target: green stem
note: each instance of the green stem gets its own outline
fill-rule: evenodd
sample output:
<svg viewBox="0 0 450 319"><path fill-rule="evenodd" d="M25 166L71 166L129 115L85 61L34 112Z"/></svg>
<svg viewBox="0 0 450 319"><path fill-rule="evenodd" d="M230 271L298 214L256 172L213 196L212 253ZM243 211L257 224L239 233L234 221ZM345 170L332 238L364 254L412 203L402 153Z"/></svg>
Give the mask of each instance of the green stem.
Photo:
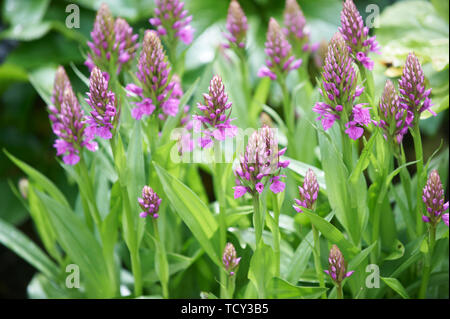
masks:
<svg viewBox="0 0 450 319"><path fill-rule="evenodd" d="M373 105L374 93L375 88L374 85L374 81L372 73L364 67L361 63L357 63L361 77L361 78L364 82L365 88L366 88L364 94L366 97L370 105ZM377 109L373 108L376 113Z"/></svg>
<svg viewBox="0 0 450 319"><path fill-rule="evenodd" d="M242 80L243 89L245 97L245 101L248 108L251 104L251 95L250 80L249 76L247 60L243 54L239 54L240 61L240 65Z"/></svg>
<svg viewBox="0 0 450 319"><path fill-rule="evenodd" d="M121 196L122 198L123 212L125 215L126 223L127 224L123 226L126 227L126 231L124 231L126 237L125 240L126 243L130 252L132 271L134 277L135 285L135 297L142 295L142 282L141 267L139 253L139 246L137 236L135 221L133 217L132 212L126 181L121 181L120 186ZM110 140L113 156L117 154L115 137ZM121 176L120 168L117 163L118 158L114 158L115 164L118 171L119 176Z"/></svg>
<svg viewBox="0 0 450 319"><path fill-rule="evenodd" d="M225 185L221 185L220 180L223 174L222 170L223 166L221 163L216 163L214 160L213 165L213 183L216 197L219 203L219 232L220 248L220 252L223 252L226 244L226 235L227 229L226 218L225 201L223 189L227 189ZM220 289L222 298L227 294L226 290L223 286L226 280L226 275L224 271L220 268L219 270L220 274L220 279L222 284Z"/></svg>
<svg viewBox="0 0 450 319"><path fill-rule="evenodd" d="M227 297L228 299L232 299L234 295L235 287L235 275L232 276L228 275L227 278L228 276L226 283L227 281L227 288L226 286L227 293ZM223 270L222 272L224 272Z"/></svg>
<svg viewBox="0 0 450 319"><path fill-rule="evenodd" d="M292 108L292 104L290 100L290 95L286 84L284 79L280 79L279 82L282 90L283 96L283 105L284 119L285 119L288 130L289 135L293 137L294 131L295 121L295 115Z"/></svg>
<svg viewBox="0 0 450 319"><path fill-rule="evenodd" d="M253 203L254 211L253 220L255 232L255 242L258 247L260 241L262 237L263 227L263 222L260 209L259 196L258 192L253 195Z"/></svg>
<svg viewBox="0 0 450 319"><path fill-rule="evenodd" d="M349 172L353 172L353 149L350 138L346 135L345 131L345 127L343 123L347 121L341 121L341 128L342 144L343 160Z"/></svg>
<svg viewBox="0 0 450 319"><path fill-rule="evenodd" d="M280 261L281 257L280 248L280 239L279 220L280 212L278 202L277 194L273 194L273 200L274 220L275 224L273 232L273 237L274 251L276 263L275 266L275 275L276 277L280 277Z"/></svg>
<svg viewBox="0 0 450 319"><path fill-rule="evenodd" d="M435 242L436 232L436 227L435 225L430 223L429 228L428 248L428 252L424 257L424 264L423 275L421 285L419 292L419 298L423 300L426 296L427 289L429 280L431 273L432 263L432 259Z"/></svg>
<svg viewBox="0 0 450 319"><path fill-rule="evenodd" d="M423 153L421 137L419 125L419 121L417 120L413 128L412 134L414 143L415 152L416 160L418 161L416 165L417 171L416 176L417 180L416 199L416 230L418 237L423 233L422 210L422 191L423 185L422 181L423 169Z"/></svg>
<svg viewBox="0 0 450 319"><path fill-rule="evenodd" d="M263 248L262 234L264 226L264 221L263 216L261 213L259 199L259 193L255 193L253 196L253 205L254 209L253 220L255 232L256 251ZM257 278L257 282L261 284L258 288L257 286L259 298L264 299L265 297L265 289L264 272L257 272L263 278ZM264 267L266 265L263 265L263 269Z"/></svg>
<svg viewBox="0 0 450 319"><path fill-rule="evenodd" d="M142 282L141 265L140 261L139 250L137 249L130 249L131 262L133 277L134 275L134 293L135 297L138 297L142 295L143 289Z"/></svg>
<svg viewBox="0 0 450 319"><path fill-rule="evenodd" d="M156 251L157 253L155 260L158 260L158 273L162 288L163 292L163 298L168 299L169 297L169 291L168 287L169 279L168 265L166 252L164 244L160 238L158 224L158 219L153 220L153 225L155 238L158 246Z"/></svg>
<svg viewBox="0 0 450 319"><path fill-rule="evenodd" d="M325 288L324 272L321 264L320 253L320 244L319 231L314 227L316 226L312 225L313 236L314 242L314 248L313 252L314 258L315 268L319 283L319 287ZM322 299L327 299L325 291L321 296Z"/></svg>
<svg viewBox="0 0 450 319"><path fill-rule="evenodd" d="M342 284L339 284L337 287L337 299L344 299L343 296L343 289Z"/></svg>
<svg viewBox="0 0 450 319"><path fill-rule="evenodd" d="M296 152L296 147L294 139L295 131L295 113L290 98L290 94L287 87L284 79L280 78L279 82L282 89L283 97L283 113L286 124L288 131L287 137L288 141L288 155L295 156Z"/></svg>
<svg viewBox="0 0 450 319"><path fill-rule="evenodd" d="M407 167L403 167L399 173L402 186L404 191L406 195L407 203L407 214L411 214L413 209L413 205L411 195L411 179ZM407 225L407 233L410 240L413 240L416 236L414 226L413 219L409 218L405 218L405 222ZM401 144L401 154L397 158L399 166L405 165L406 163L405 153Z"/></svg>

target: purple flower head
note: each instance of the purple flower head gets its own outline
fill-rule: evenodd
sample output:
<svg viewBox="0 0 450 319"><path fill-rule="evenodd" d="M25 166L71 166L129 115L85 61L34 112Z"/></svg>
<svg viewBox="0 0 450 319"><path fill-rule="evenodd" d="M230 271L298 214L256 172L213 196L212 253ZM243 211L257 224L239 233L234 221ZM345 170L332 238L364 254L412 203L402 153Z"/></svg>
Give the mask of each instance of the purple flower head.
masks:
<svg viewBox="0 0 450 319"><path fill-rule="evenodd" d="M252 195L263 191L266 186L270 185L270 190L274 193L278 193L284 191L285 185L280 179L285 175L280 175L282 168L286 168L289 164L289 161L280 161L280 156L284 154L286 149L279 150L277 140L273 129L265 125L262 128L254 132L249 138L245 153L241 156L239 165L234 172L237 178L236 183L234 197L237 198L242 196L248 192Z"/></svg>
<svg viewBox="0 0 450 319"><path fill-rule="evenodd" d="M323 98L324 102L317 102L312 110L320 115L316 120L320 120L324 129L327 130L332 127L335 121L343 119L346 120L347 133L351 139L357 139L362 135L364 131L363 127L371 123L369 109L361 107L363 104L355 104L355 99L362 94L364 88L357 85L357 73L353 66L353 62L349 51L341 34L337 32L330 41L322 73L322 81L320 84L320 93Z"/></svg>
<svg viewBox="0 0 450 319"><path fill-rule="evenodd" d="M437 115L431 108L431 100L429 97L431 93L431 88L425 91L425 83L424 74L420 62L414 53L409 53L404 66L402 76L399 81L400 103L401 106L414 114L414 121L418 121L421 113L427 110L434 115Z"/></svg>
<svg viewBox="0 0 450 319"><path fill-rule="evenodd" d="M56 71L51 100L53 104L48 106L49 112L49 117L52 123L52 126L59 122L58 117L61 111L61 106L63 101L64 95L66 88L72 90L71 84L65 71L63 67L59 66Z"/></svg>
<svg viewBox="0 0 450 319"><path fill-rule="evenodd" d="M173 39L177 38L187 45L191 43L193 39L193 34L195 30L191 27L190 23L192 19L192 16L188 16L188 11L184 9L184 2L177 0L155 0L156 7L154 12L156 17L149 19L150 24L157 28L157 31L160 36L167 36L168 39Z"/></svg>
<svg viewBox="0 0 450 319"><path fill-rule="evenodd" d="M299 191L299 195L300 199L293 199L297 205L293 205L295 210L300 213L302 212L302 207L309 208L307 209L314 210L315 208L315 204L318 196L319 190L319 185L316 176L312 170L309 168L305 176L303 186L298 187Z"/></svg>
<svg viewBox="0 0 450 319"><path fill-rule="evenodd" d="M91 106L92 110L87 118L88 126L85 133L93 137L96 135L105 139L112 139L112 130L118 119L117 108L117 101L114 93L108 89L108 81L104 76L102 72L99 68L95 67L91 73L89 91L87 94L88 98L86 99L87 103Z"/></svg>
<svg viewBox="0 0 450 319"><path fill-rule="evenodd" d="M442 219L447 226L449 226L449 213L444 214L442 215Z"/></svg>
<svg viewBox="0 0 450 319"><path fill-rule="evenodd" d="M139 35L132 33L132 29L125 20L118 18L115 21L106 3L102 3L97 13L93 29L91 35L92 41L88 42L90 51L87 55L87 59L85 64L91 72L96 65L103 70L110 70L115 67L117 75L121 70L123 65L125 65L134 58L137 47L136 41Z"/></svg>
<svg viewBox="0 0 450 319"><path fill-rule="evenodd" d="M343 280L348 277L352 275L354 271L347 272L346 267L346 263L344 257L339 249L337 245L333 245L330 251L328 260L329 262L329 269L323 271L328 274L336 285L340 286Z"/></svg>
<svg viewBox="0 0 450 319"><path fill-rule="evenodd" d="M217 74L211 80L208 94L203 94L204 100L204 104L198 103L199 114L193 116L193 119L199 121L201 124L201 128L197 128L197 131L201 130L205 137L202 140L200 144L202 148L207 148L211 146L215 140L221 141L227 139L225 138L235 136L237 128L230 122L234 119L230 119L232 102L228 101L228 96L225 91L225 87L221 78Z"/></svg>
<svg viewBox="0 0 450 319"><path fill-rule="evenodd" d="M117 72L120 74L121 66L127 63L134 58L138 45L136 42L138 38L138 34L134 34L132 29L125 20L121 18L117 18L115 21L114 28L115 40L113 46L113 50L117 55L117 61L119 66Z"/></svg>
<svg viewBox="0 0 450 319"><path fill-rule="evenodd" d="M270 18L267 34L267 40L265 43L265 52L267 56L266 65L261 68L258 72L258 77L263 77L267 76L274 80L275 80L280 76L285 76L292 70L299 68L302 62L301 58L296 60L291 51L291 46L287 40L285 35L277 22L274 18Z"/></svg>
<svg viewBox="0 0 450 319"><path fill-rule="evenodd" d="M443 186L441 182L440 177L437 170L432 170L429 176L426 184L423 190L423 194L422 199L425 204L426 208L422 218L424 222L429 222L435 226L440 220L443 214L449 207L449 202L444 202L444 193ZM447 224L448 226L448 219Z"/></svg>
<svg viewBox="0 0 450 319"><path fill-rule="evenodd" d="M158 195L154 192L152 188L148 186L144 186L142 190L142 197L138 198L138 202L143 211L143 212L140 213L140 217L143 218L150 216L154 218L154 219L158 218L158 214L160 203L161 205L161 200Z"/></svg>
<svg viewBox="0 0 450 319"><path fill-rule="evenodd" d="M383 137L387 140L401 145L404 136L407 132L409 126L412 120L412 113L406 110L400 106L399 98L394 85L390 80L387 80L379 105L379 114L380 118L379 125L384 131Z"/></svg>
<svg viewBox="0 0 450 319"><path fill-rule="evenodd" d="M371 37L368 36L369 32L369 28L365 26L362 18L353 1L354 0L346 0L343 6L343 10L341 12L341 26L339 27L339 31L344 39L355 61L359 63L369 70L373 70L373 61L367 57L369 52L374 52L379 54L380 46L379 46L375 36Z"/></svg>
<svg viewBox="0 0 450 319"><path fill-rule="evenodd" d="M224 266L226 271L228 272L230 276L234 275L237 268L241 259L241 257L237 257L237 254L235 248L232 243L227 243L224 249L222 260Z"/></svg>
<svg viewBox="0 0 450 319"><path fill-rule="evenodd" d="M246 32L247 34L248 26L247 19L242 9L237 0L232 0L229 6L226 25L228 32L225 36L230 43L224 44L224 47L228 48L232 47L241 49L245 48Z"/></svg>
<svg viewBox="0 0 450 319"><path fill-rule="evenodd" d="M87 136L85 131L84 114L78 101L70 85L65 88L61 105L59 112L51 115L55 117L53 122L52 129L54 133L58 138L55 141L54 146L57 151L57 156L64 155L63 158L64 164L73 165L77 164L80 159L80 150L84 147L88 148L90 151L94 151L98 148L96 142L91 142L91 137Z"/></svg>
<svg viewBox="0 0 450 319"><path fill-rule="evenodd" d="M162 121L169 116L175 116L178 111L179 102L178 93L174 88L176 84L171 80L170 73L171 69L159 38L156 32L152 30L147 30L144 36L143 47L139 58L138 69L136 75L139 81L139 85L131 83L126 86L129 96L135 97L138 101L134 102L137 107L132 110L132 116L139 121L144 115L150 116L155 112Z"/></svg>
<svg viewBox="0 0 450 319"><path fill-rule="evenodd" d="M302 11L296 0L286 0L286 3L284 13L284 23L286 27L283 30L284 33L289 41L294 47L294 51L298 53L300 51L314 51L318 49L318 45L309 45L309 38L310 34L306 26L306 20Z"/></svg>

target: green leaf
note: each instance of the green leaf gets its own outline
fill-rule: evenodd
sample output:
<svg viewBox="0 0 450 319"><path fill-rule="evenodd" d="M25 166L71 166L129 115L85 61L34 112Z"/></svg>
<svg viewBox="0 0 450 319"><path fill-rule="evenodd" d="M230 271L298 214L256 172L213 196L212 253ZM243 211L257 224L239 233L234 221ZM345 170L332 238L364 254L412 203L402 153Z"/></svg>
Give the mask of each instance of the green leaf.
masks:
<svg viewBox="0 0 450 319"><path fill-rule="evenodd" d="M69 205L65 197L62 193L49 179L39 172L27 164L23 162L9 153L8 151L4 149L5 153L11 161L15 163L20 169L26 173L31 180L41 187L44 191L61 204L68 207Z"/></svg>
<svg viewBox="0 0 450 319"><path fill-rule="evenodd" d="M168 201L193 234L205 251L214 262L221 267L221 263L218 256L213 247L211 239L218 228L218 225L212 214L208 208L193 191L157 164L153 162L155 168L162 185Z"/></svg>
<svg viewBox="0 0 450 319"><path fill-rule="evenodd" d="M339 249L343 251L344 255L353 256L359 253L358 248L357 248L345 238L343 234L334 226L329 222L324 219L318 215L310 211L303 207L303 214L309 217L311 223L315 225L319 230L322 234L325 237L331 242L339 247Z"/></svg>
<svg viewBox="0 0 450 319"><path fill-rule="evenodd" d="M9 224L0 219L0 243L1 243L13 251L49 278L56 279L59 273L59 270L56 264L35 244L21 232Z"/></svg>
<svg viewBox="0 0 450 319"><path fill-rule="evenodd" d="M291 299L315 299L321 296L321 294L327 291L329 289L318 287L296 286L280 278L276 277L272 279L269 285L269 289L268 298Z"/></svg>
<svg viewBox="0 0 450 319"><path fill-rule="evenodd" d="M391 288L396 292L404 299L410 299L409 295L408 294L402 284L395 278L391 278L381 277L382 280Z"/></svg>
<svg viewBox="0 0 450 319"><path fill-rule="evenodd" d="M281 159L282 161L289 160L290 162L288 168L303 177L305 176L308 169L312 169L315 174L321 191L322 191L326 190L326 186L324 172L318 168L313 166L296 160L286 156L282 156Z"/></svg>
<svg viewBox="0 0 450 319"><path fill-rule="evenodd" d="M313 234L312 229L302 240L295 251L288 266L287 271L285 276L283 276L287 281L293 284L297 282L299 277L302 275L308 265L309 260L312 252L313 246ZM325 221L330 221L334 215L332 212L325 217Z"/></svg>
<svg viewBox="0 0 450 319"><path fill-rule="evenodd" d="M112 282L108 276L107 269L100 245L96 239L84 223L80 221L69 207L63 206L55 200L40 192L36 192L39 197L46 207L49 213L50 219L58 238L58 241L73 262L79 266L81 278L86 278L86 284L87 292L90 297L104 298L111 297L111 291L115 290L111 284Z"/></svg>
<svg viewBox="0 0 450 319"><path fill-rule="evenodd" d="M255 286L257 288L258 294L260 298L265 298L265 292L267 287L271 281L275 271L274 255L273 251L271 247L261 242L255 250L250 262L250 266L248 274L248 277Z"/></svg>

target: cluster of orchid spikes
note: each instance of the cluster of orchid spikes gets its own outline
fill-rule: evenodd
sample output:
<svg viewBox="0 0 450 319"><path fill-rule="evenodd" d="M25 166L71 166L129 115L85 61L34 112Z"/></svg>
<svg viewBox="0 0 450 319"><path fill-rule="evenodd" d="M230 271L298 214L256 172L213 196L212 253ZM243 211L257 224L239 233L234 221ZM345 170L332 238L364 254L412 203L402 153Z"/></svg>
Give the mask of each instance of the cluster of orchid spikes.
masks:
<svg viewBox="0 0 450 319"><path fill-rule="evenodd" d="M325 132L337 122L350 139L356 140L362 137L366 129L381 128L385 139L396 149L401 145L404 135L418 125L420 114L425 111L431 112L430 89L426 89L423 71L418 59L413 53L408 55L397 90L391 81L387 81L379 103L377 120L372 119L371 108L367 103L357 103L365 91L362 81L358 83L358 68L372 70L374 63L368 56L369 52L379 53L380 48L374 37L369 37L369 32L352 0L346 0L341 15L341 26L328 45L319 87L322 99L313 106ZM89 115L84 113L63 68L59 67L56 73L52 101L49 109L53 132L57 137L54 146L66 165L76 165L82 159L82 148L95 152L99 146L93 140L98 137L112 141L119 125L122 104L117 95L115 81L124 68L131 67L139 45L131 27L121 18L114 19L107 6L102 3L96 18L86 62L90 72L89 90L86 100L91 109ZM180 0L157 0L154 18L149 22L157 29L145 31L138 60L135 81L126 85L126 91L135 106L130 113L135 120L158 119L148 124L157 126L153 132L159 133L163 121L189 109L179 103L183 94L179 78L172 69L170 60L166 55L161 38L171 44L173 51L177 39L188 45L192 42L194 29L190 26L191 18ZM290 163L279 158L286 152L286 148L279 150L277 137L272 128L265 125L253 133L234 171L236 182L234 197L238 198L248 194L255 199L268 187L275 195L285 190L282 172ZM288 73L299 68L306 53L317 50L317 44L311 44L305 18L296 0L286 0L284 29L272 17L269 22L265 50L267 57L265 64L258 72L258 76L272 79L284 87ZM204 103L198 103L198 112L191 117L201 124L193 128L204 134L197 144L203 149L237 135L230 116L232 108L221 77L217 75L212 78L208 92L203 95ZM434 230L441 219L448 225L448 202L444 204L444 191L437 171L432 171L421 195L424 205L423 220ZM223 46L240 54L245 50L248 26L246 17L237 0L232 0L228 12L225 37L229 41ZM293 206L297 212L314 211L319 193L319 185L313 170L308 170ZM349 271L339 248L333 244L329 257L329 269L324 271L338 287L338 294L342 294L343 281L354 272ZM143 218L151 216L156 222L162 200L150 186L144 186L138 202L142 210L139 216ZM223 266L228 276L235 276L240 261L233 244L224 242ZM286 122L294 118L293 110L286 108ZM187 117L180 125L185 126L191 123ZM259 203L255 203L255 214L259 210Z"/></svg>

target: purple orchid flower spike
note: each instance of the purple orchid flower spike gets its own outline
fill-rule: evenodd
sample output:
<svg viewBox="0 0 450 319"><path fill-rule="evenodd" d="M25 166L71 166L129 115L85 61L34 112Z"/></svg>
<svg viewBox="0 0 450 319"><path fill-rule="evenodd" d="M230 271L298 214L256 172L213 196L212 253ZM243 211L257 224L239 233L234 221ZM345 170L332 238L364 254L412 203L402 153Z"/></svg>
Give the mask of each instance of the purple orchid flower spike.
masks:
<svg viewBox="0 0 450 319"><path fill-rule="evenodd" d="M449 206L449 202L444 202L444 193L443 186L441 182L440 177L437 170L432 170L429 176L426 184L423 190L423 194L422 198L424 203L426 207L426 211L423 215L422 218L424 222L429 223L434 227L438 224L441 219L442 218L448 227L448 214L443 213L448 210Z"/></svg>
<svg viewBox="0 0 450 319"><path fill-rule="evenodd" d="M287 40L285 35L281 28L275 19L271 18L269 22L269 25L267 33L267 40L265 44L265 52L267 56L266 65L261 68L258 72L258 77L269 77L273 80L275 80L279 77L285 77L291 70L298 69L302 63L302 59L296 59L294 55L292 55L291 46Z"/></svg>
<svg viewBox="0 0 450 319"><path fill-rule="evenodd" d="M229 5L226 26L228 33L224 33L229 43L223 44L223 47L228 48L233 48L239 50L245 48L246 35L248 28L247 18L238 1L236 0L232 0Z"/></svg>
<svg viewBox="0 0 450 319"><path fill-rule="evenodd" d="M160 36L164 36L170 39L179 39L188 46L192 42L194 30L190 24L192 20L192 16L188 16L188 11L184 9L184 2L177 0L155 0L156 7L154 12L156 17L149 19L150 24L157 28L157 31Z"/></svg>
<svg viewBox="0 0 450 319"><path fill-rule="evenodd" d="M364 87L357 85L357 73L353 66L353 62L349 51L341 34L339 32L334 35L329 44L322 75L322 81L320 84L320 93L323 98L324 102L317 102L312 110L320 115L316 120L320 120L325 131L332 127L335 122L342 119L348 119L345 125L346 129L345 131L351 139L357 140L364 134L364 127L374 122L371 120L369 108L365 107L366 103L355 104L355 100L363 93Z"/></svg>
<svg viewBox="0 0 450 319"><path fill-rule="evenodd" d="M330 276L333 281L337 286L341 286L342 282L345 278L350 277L355 271L347 271L346 267L346 263L344 257L339 249L337 245L333 245L330 251L328 260L329 262L329 269L323 271Z"/></svg>
<svg viewBox="0 0 450 319"><path fill-rule="evenodd" d="M407 132L413 118L412 112L408 111L401 107L399 98L394 85L390 80L387 80L379 105L379 114L380 118L379 125L383 130L384 134L383 135L386 140L392 142L395 144L401 144L404 136Z"/></svg>
<svg viewBox="0 0 450 319"><path fill-rule="evenodd" d="M235 275L235 273L239 265L239 263L241 259L241 257L237 257L237 254L235 248L232 243L227 243L224 250L222 260L225 269L229 274L231 276Z"/></svg>
<svg viewBox="0 0 450 319"><path fill-rule="evenodd" d="M93 138L96 135L105 139L112 139L112 131L118 119L117 101L114 93L108 88L108 81L104 76L102 72L99 68L95 67L91 73L90 80L89 92L87 93L88 97L85 101L92 107L91 115L87 117L87 124L89 125L86 129L86 134Z"/></svg>
<svg viewBox="0 0 450 319"><path fill-rule="evenodd" d="M426 90L424 74L420 62L414 53L409 53L404 67L402 76L399 81L400 105L414 115L414 119L412 125L418 121L422 112L428 111L436 117L436 113L431 108L431 99L429 98L432 88Z"/></svg>
<svg viewBox="0 0 450 319"><path fill-rule="evenodd" d="M73 91L69 80L63 68L59 67L56 73L52 97L53 105L49 106L50 113L49 117L52 123L52 129L54 133L58 138L55 141L54 146L57 151L57 156L62 155L64 163L68 165L76 165L80 160L80 152L84 146L91 151L97 151L97 143L91 142L92 138L85 133L86 124L84 120L84 113Z"/></svg>
<svg viewBox="0 0 450 319"><path fill-rule="evenodd" d="M133 97L138 100L134 102L137 107L132 109L132 117L139 121L143 116L149 116L155 113L160 120L164 120L169 116L176 116L179 108L179 94L178 90L174 90L176 84L171 78L171 68L158 35L155 30L147 30L144 36L143 47L139 58L138 69L136 75L139 81L138 84L131 83L126 86L127 95Z"/></svg>
<svg viewBox="0 0 450 319"><path fill-rule="evenodd" d="M208 148L212 146L215 140L222 141L229 137L235 136L237 132L237 127L231 124L232 119L230 119L232 102L228 101L228 97L222 79L217 74L211 80L208 94L203 94L204 100L204 104L198 103L197 105L200 112L192 117L197 122L193 124L196 132L200 132L204 135L200 139L199 143L202 148Z"/></svg>
<svg viewBox="0 0 450 319"><path fill-rule="evenodd" d="M280 156L284 154L286 149L279 150L277 140L273 129L265 125L260 129L254 132L250 137L244 155L241 157L239 165L234 172L237 178L236 181L237 186L234 187L234 197L239 198L248 192L252 195L260 193L264 190L265 186L270 185L270 190L274 193L279 193L285 190L285 183L281 181L281 178L286 176L280 174L282 168L286 168L289 164L289 161L281 161Z"/></svg>
<svg viewBox="0 0 450 319"><path fill-rule="evenodd" d="M138 198L138 202L143 211L143 212L140 213L140 217L143 218L150 216L155 219L159 217L158 213L160 204L161 204L161 198L154 192L152 188L148 186L144 186L142 190L142 197Z"/></svg>
<svg viewBox="0 0 450 319"><path fill-rule="evenodd" d="M302 207L307 208L311 210L314 210L319 191L319 185L316 176L312 170L308 169L304 179L303 187L298 187L299 191L299 195L300 199L294 199L296 205L292 205L297 212L302 213Z"/></svg>
<svg viewBox="0 0 450 319"><path fill-rule="evenodd" d="M97 13L93 30L91 34L92 41L88 41L88 45L91 51L87 54L87 59L85 64L91 72L96 65L104 71L114 71L119 74L123 66L128 64L134 57L138 46L137 41L138 35L133 33L132 29L125 20L120 18L114 19L107 5L102 3Z"/></svg>
<svg viewBox="0 0 450 319"><path fill-rule="evenodd" d="M369 32L369 28L365 26L362 18L353 1L354 0L346 0L343 6L343 10L341 12L341 26L339 27L339 31L342 35L349 49L354 60L362 65L369 70L373 69L374 62L368 57L368 52L374 52L380 54L380 47L375 36L371 37L368 36Z"/></svg>
<svg viewBox="0 0 450 319"><path fill-rule="evenodd" d="M306 20L302 11L296 0L286 0L285 8L284 13L284 23L285 27L283 31L287 38L289 42L293 46L296 53L299 53L299 51L308 52L313 52L317 50L320 44L309 44L310 33L308 29L306 24Z"/></svg>

